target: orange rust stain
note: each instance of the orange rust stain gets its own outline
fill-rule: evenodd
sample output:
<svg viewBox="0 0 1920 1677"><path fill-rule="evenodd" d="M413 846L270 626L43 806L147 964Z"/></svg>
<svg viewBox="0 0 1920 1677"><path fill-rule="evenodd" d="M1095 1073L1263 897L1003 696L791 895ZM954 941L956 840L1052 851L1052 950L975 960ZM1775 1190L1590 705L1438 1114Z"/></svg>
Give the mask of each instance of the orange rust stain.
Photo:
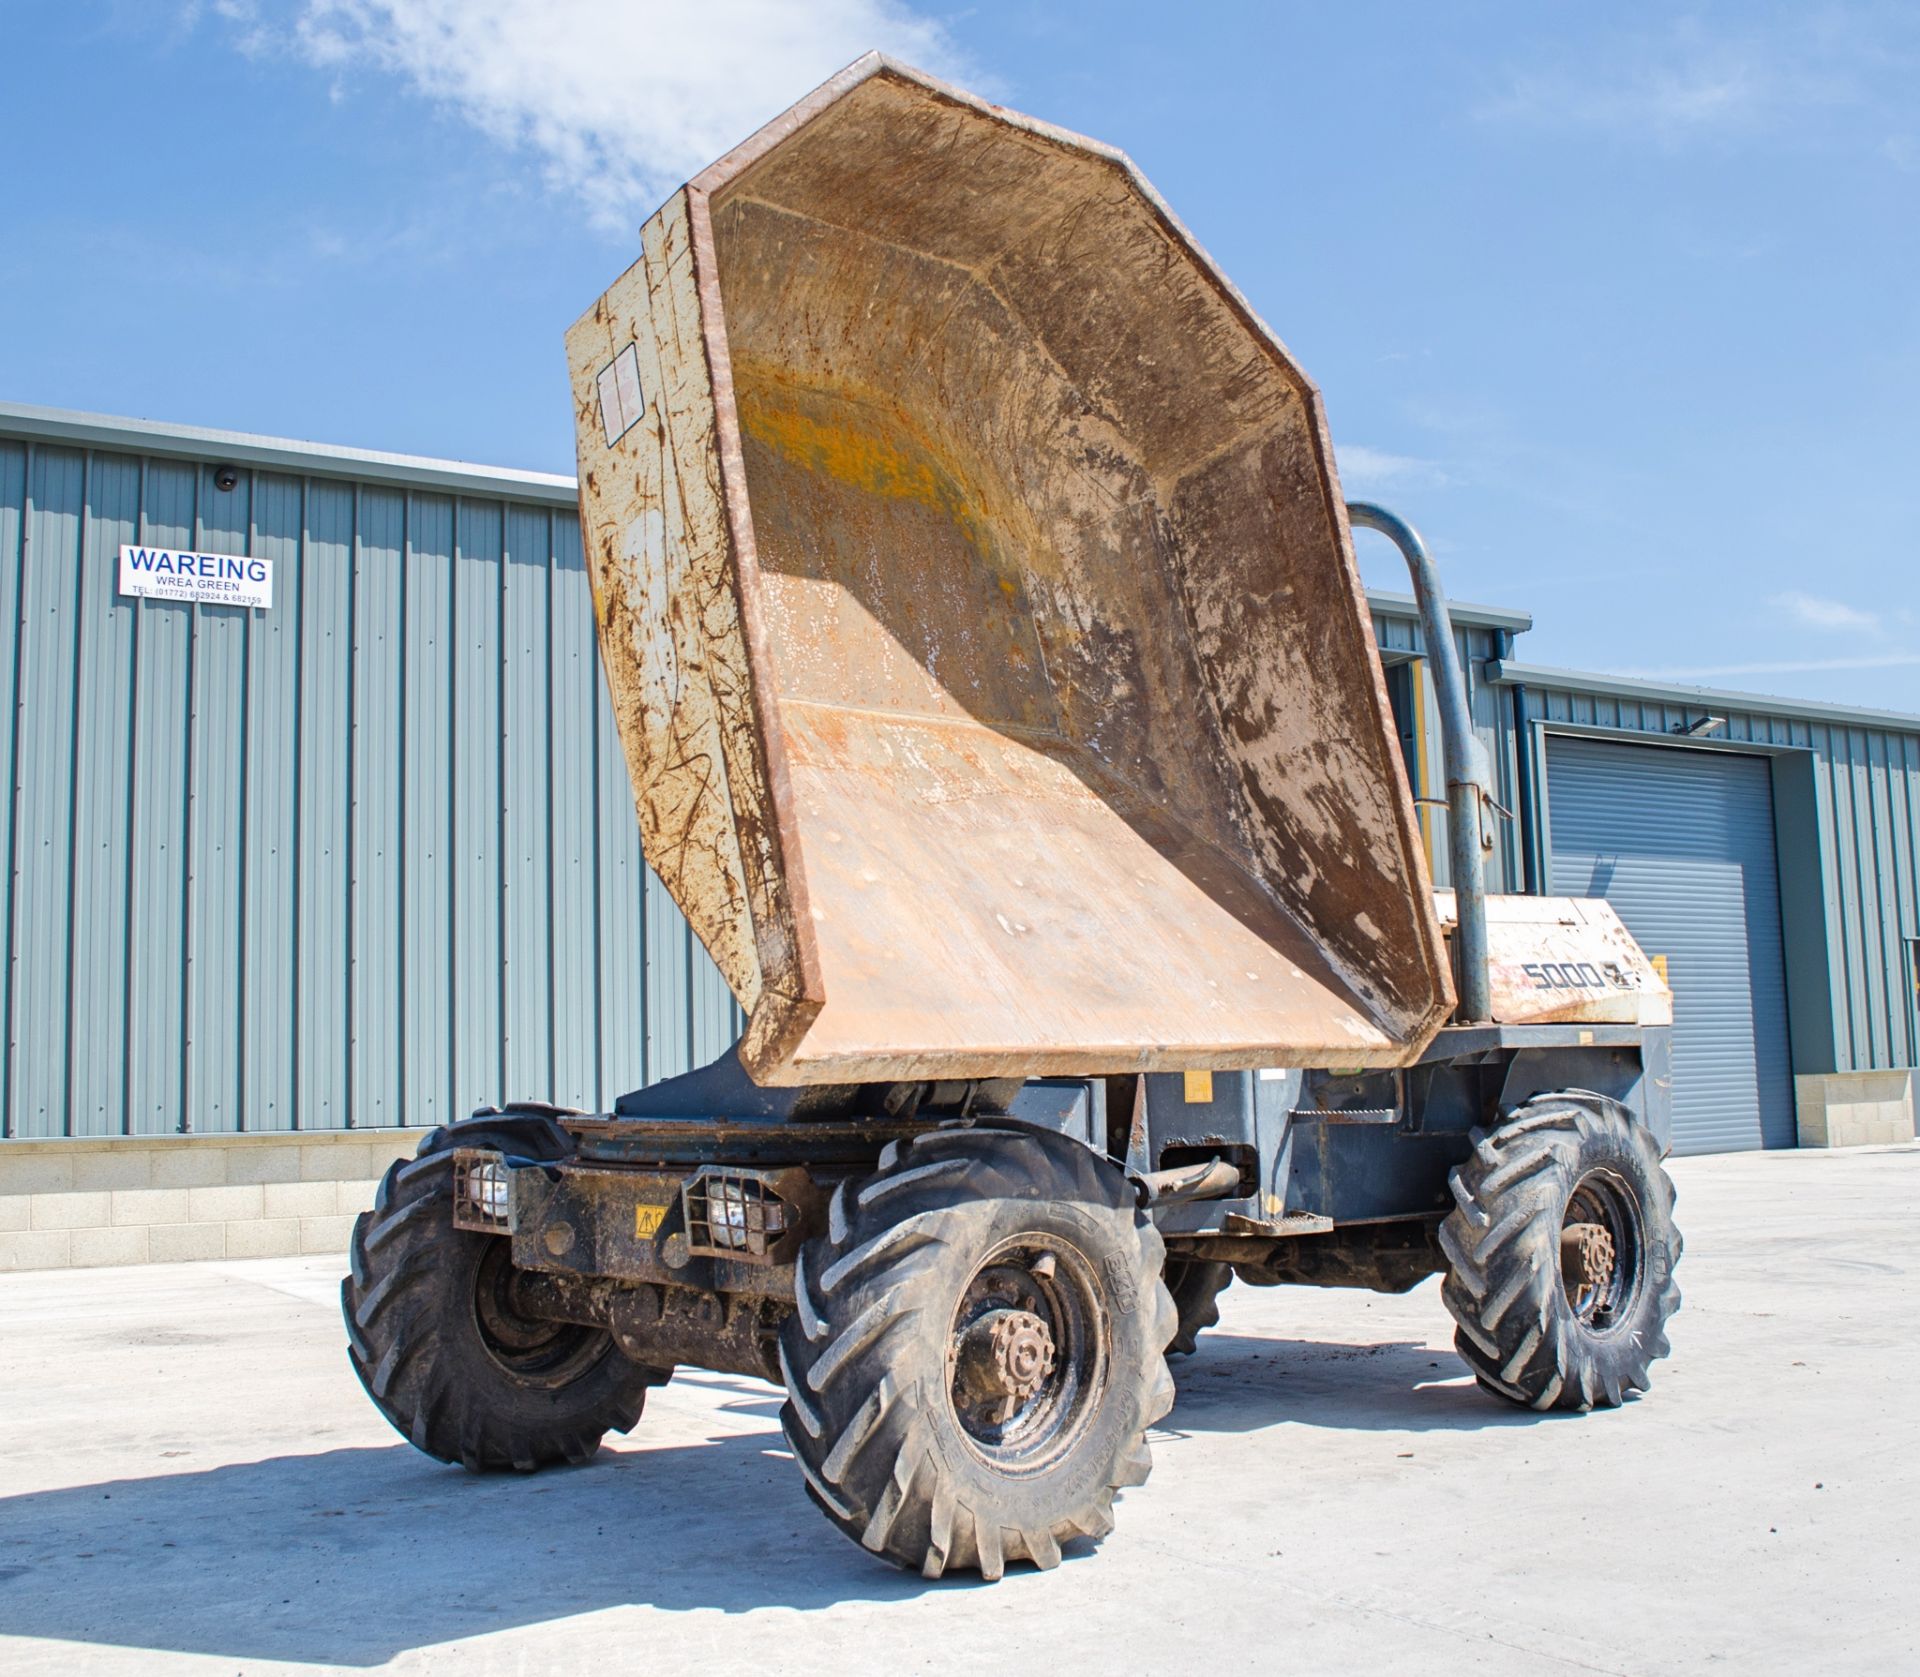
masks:
<svg viewBox="0 0 1920 1677"><path fill-rule="evenodd" d="M810 388L755 364L735 368L739 415L744 433L801 468L878 498L915 502L948 518L982 556L990 554L992 544L976 500L945 461L897 415L856 393ZM1003 580L1002 587L1012 594L1013 586Z"/></svg>

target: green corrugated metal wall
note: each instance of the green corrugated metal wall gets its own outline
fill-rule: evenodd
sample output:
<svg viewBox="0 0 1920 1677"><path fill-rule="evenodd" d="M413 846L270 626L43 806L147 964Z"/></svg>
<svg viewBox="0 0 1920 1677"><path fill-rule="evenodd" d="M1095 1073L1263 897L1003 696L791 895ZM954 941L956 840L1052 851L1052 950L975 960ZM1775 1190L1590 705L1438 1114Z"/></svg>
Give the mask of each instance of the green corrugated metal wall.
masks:
<svg viewBox="0 0 1920 1677"><path fill-rule="evenodd" d="M1456 622L1454 637L1469 692L1469 705L1475 728L1494 768L1496 794L1508 809L1517 804L1517 763L1505 692L1483 680L1487 665L1510 651L1511 635L1493 627ZM1425 659L1425 634L1409 603L1404 612L1383 610L1376 595L1372 617L1373 630L1384 661L1391 663ZM1422 681L1420 705L1427 734L1427 776L1424 783L1411 767L1409 773L1415 795L1445 800L1447 792L1438 734L1438 714L1429 683ZM1486 879L1490 891L1518 891L1523 889L1519 832L1511 822L1499 821ZM1437 885L1451 883L1447 809L1425 804L1418 813L1427 842L1429 868Z"/></svg>
<svg viewBox="0 0 1920 1677"><path fill-rule="evenodd" d="M1903 1068L1920 1064L1920 1002L1916 1002L1913 942L1920 928L1920 733L1730 707L1717 695L1710 708L1725 721L1704 746L1676 744L1676 731L1700 717L1709 706L1537 685L1529 690L1530 716L1546 726L1591 730L1681 749L1752 749L1771 760L1782 840L1782 906L1787 938L1795 1072L1816 1073ZM1804 842L1793 844L1793 826L1804 822Z"/></svg>
<svg viewBox="0 0 1920 1677"><path fill-rule="evenodd" d="M217 489L212 468L253 439L187 459L176 433L153 453L51 442L47 427L0 435L0 693L11 696L11 727L0 728L5 1031L0 1040L0 1134L22 1136L375 1126L439 1121L506 1096L589 1106L712 1057L733 1040L739 1010L640 854L626 778L598 666L576 522L562 497L450 492L440 463L414 462L356 478L352 462L242 471L234 490ZM1910 938L1920 936L1920 733L1732 710L1720 741L1772 752L1780 820L1804 824L1815 878L1783 880L1796 1071L1875 1069L1920 1061ZM116 550L126 540L274 558L277 603L264 613L119 599ZM1496 766L1502 800L1521 814L1521 743L1508 686L1487 668L1512 650L1494 614L1457 628L1476 723ZM1532 692L1530 723L1665 741L1700 708L1584 691L1573 679ZM1423 651L1411 611L1375 603L1375 633L1389 661ZM1520 888L1520 828L1499 823L1494 886ZM89 441L138 438L138 425L84 426ZM1435 851L1444 868L1444 812L1430 811Z"/></svg>
<svg viewBox="0 0 1920 1677"><path fill-rule="evenodd" d="M506 1096L598 1108L623 1089L700 1064L731 1042L739 1014L718 975L641 858L623 762L600 675L576 520L565 507L428 492L341 477L242 469L232 491L215 487L215 463L0 438L0 692L11 696L11 727L0 731L5 963L0 1132L21 1137L381 1126L438 1122ZM117 556L122 541L262 556L276 561L275 604L266 612L119 598Z"/></svg>

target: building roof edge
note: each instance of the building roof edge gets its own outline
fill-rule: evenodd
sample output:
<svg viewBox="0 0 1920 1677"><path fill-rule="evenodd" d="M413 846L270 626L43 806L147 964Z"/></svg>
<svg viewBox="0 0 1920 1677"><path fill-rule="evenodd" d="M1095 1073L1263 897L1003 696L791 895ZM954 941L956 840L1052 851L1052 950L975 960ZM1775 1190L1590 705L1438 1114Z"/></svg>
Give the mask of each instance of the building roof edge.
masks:
<svg viewBox="0 0 1920 1677"><path fill-rule="evenodd" d="M1485 680L1494 684L1535 686L1540 688L1667 703L1701 709L1833 723L1920 734L1920 715L1828 702L1679 684L1493 659L1485 667Z"/></svg>
<svg viewBox="0 0 1920 1677"><path fill-rule="evenodd" d="M224 462L311 475L337 476L498 498L577 507L577 480L566 476L141 419L0 402L0 434L61 445Z"/></svg>
<svg viewBox="0 0 1920 1677"><path fill-rule="evenodd" d="M1513 609L1448 599L1448 610L1456 626L1485 627L1520 633L1532 628L1534 620L1530 613ZM1419 609L1415 597L1409 593L1369 588L1365 592L1370 609L1383 615L1419 621Z"/></svg>

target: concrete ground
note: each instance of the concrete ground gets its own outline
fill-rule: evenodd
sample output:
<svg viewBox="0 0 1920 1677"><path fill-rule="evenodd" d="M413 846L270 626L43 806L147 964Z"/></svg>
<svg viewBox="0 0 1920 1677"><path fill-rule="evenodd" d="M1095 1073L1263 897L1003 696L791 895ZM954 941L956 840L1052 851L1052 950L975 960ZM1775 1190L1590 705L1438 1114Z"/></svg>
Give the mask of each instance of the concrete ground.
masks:
<svg viewBox="0 0 1920 1677"><path fill-rule="evenodd" d="M338 1264L317 1258L0 1276L6 1350L0 1366L0 1670L24 1672L255 1672L298 1666L474 1673L1042 1671L1048 1677L1136 1672L1616 1673L1920 1671L1920 1147L1679 1161L1685 1302L1652 1395L1611 1414L1539 1418L1492 1404L1462 1375L1434 1282L1401 1299L1295 1289L1231 1291L1221 1327L1181 1369L1182 1399L1155 1440L1156 1476L1122 1501L1116 1534L1047 1575L1020 1569L999 1586L924 1582L880 1566L835 1533L809 1506L780 1442L771 1387L691 1372L655 1396L640 1427L585 1469L480 1481L422 1458L388 1432L348 1372L334 1297Z"/></svg>

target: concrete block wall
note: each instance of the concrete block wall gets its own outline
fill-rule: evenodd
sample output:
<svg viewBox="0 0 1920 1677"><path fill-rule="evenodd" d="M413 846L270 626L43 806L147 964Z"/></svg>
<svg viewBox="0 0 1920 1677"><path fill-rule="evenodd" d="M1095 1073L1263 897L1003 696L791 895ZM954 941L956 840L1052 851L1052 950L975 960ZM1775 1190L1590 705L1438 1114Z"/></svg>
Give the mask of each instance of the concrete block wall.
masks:
<svg viewBox="0 0 1920 1677"><path fill-rule="evenodd" d="M412 1156L425 1129L0 1142L0 1271L344 1252L355 1215L370 1206L380 1178L395 1158Z"/></svg>
<svg viewBox="0 0 1920 1677"><path fill-rule="evenodd" d="M1920 1075L1908 1069L1795 1076L1798 1140L1801 1147L1832 1147L1898 1144L1916 1139L1916 1086Z"/></svg>

